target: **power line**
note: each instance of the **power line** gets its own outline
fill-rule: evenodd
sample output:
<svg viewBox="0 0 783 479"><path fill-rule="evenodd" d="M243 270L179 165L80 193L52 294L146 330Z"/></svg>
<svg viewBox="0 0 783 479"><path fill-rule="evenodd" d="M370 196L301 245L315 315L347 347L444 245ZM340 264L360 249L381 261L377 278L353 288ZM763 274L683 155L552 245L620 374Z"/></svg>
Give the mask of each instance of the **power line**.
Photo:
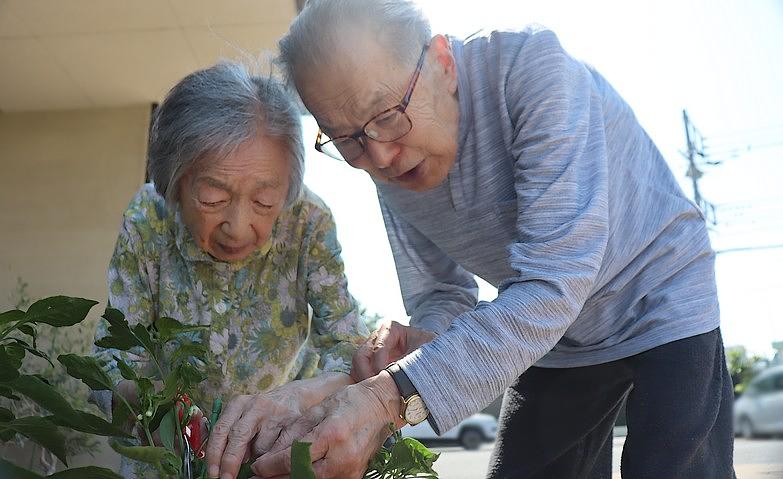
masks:
<svg viewBox="0 0 783 479"><path fill-rule="evenodd" d="M746 247L726 248L728 249L719 250L714 253L718 254L724 254L728 253L741 252L761 250L778 249L783 248L783 244L773 244L771 245L767 245Z"/></svg>
<svg viewBox="0 0 783 479"><path fill-rule="evenodd" d="M703 198L700 191L698 182L703 175L702 171L697 164L697 157L705 158L703 139L702 135L690 120L686 110L683 110L683 117L686 139L686 151L685 155L689 165L686 174L691 179L693 191L694 201L701 210L705 216L713 225L717 225L715 206L711 203Z"/></svg>

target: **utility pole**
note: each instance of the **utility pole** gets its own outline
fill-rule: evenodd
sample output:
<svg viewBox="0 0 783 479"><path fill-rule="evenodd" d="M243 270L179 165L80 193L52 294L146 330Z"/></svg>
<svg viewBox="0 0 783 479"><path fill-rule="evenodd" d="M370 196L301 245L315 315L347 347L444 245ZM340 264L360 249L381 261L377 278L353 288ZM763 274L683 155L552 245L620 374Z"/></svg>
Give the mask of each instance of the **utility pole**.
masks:
<svg viewBox="0 0 783 479"><path fill-rule="evenodd" d="M703 143L703 137L690 120L686 110L683 110L683 118L685 130L687 146L687 152L685 156L689 163L689 166L686 175L691 178L695 203L702 211L709 222L716 226L717 222L714 205L703 198L700 192L698 182L703 175L697 163L697 156L705 158Z"/></svg>

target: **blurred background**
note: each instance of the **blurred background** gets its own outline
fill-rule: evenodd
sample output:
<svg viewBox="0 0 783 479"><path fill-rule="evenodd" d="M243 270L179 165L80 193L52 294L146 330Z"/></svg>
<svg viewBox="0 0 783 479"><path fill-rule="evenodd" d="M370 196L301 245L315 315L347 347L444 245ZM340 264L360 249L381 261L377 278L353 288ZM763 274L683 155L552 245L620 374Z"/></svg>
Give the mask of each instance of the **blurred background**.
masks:
<svg viewBox="0 0 783 479"><path fill-rule="evenodd" d="M145 152L151 111L171 86L188 73L225 58L245 61L267 73L276 43L302 5L296 0L0 0L0 312L49 295L63 294L103 300L107 297L105 274L124 208L145 179ZM684 191L705 211L715 251L724 338L738 394L762 371L783 361L783 321L779 305L783 287L783 65L783 3L779 0L702 0L645 2L599 1L470 1L420 0L436 31L464 37L480 29L519 28L533 22L552 28L572 55L594 65L626 99L670 164ZM365 174L308 149L306 184L328 202L336 217L350 288L372 317L407 321L372 183ZM90 348L95 320L50 342L52 348ZM313 119L304 115L303 130L308 148L317 131ZM497 292L482 281L480 299L491 300Z"/></svg>

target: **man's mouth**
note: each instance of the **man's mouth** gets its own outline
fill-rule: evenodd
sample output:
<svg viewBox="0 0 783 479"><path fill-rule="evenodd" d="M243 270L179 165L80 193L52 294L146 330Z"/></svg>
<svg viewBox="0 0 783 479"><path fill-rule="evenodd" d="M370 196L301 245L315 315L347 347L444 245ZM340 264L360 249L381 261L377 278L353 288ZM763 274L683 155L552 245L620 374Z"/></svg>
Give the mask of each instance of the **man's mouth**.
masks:
<svg viewBox="0 0 783 479"><path fill-rule="evenodd" d="M419 170L421 166L424 162L423 158L422 160L413 167L405 172L395 176L389 177L389 181L394 182L403 182L408 181L412 179L417 175Z"/></svg>

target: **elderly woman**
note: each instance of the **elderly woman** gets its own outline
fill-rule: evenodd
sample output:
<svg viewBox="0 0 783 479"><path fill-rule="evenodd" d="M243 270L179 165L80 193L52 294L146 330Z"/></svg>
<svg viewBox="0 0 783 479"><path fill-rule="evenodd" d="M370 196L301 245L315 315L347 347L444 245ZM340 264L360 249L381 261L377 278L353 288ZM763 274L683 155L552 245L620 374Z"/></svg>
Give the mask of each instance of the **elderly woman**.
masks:
<svg viewBox="0 0 783 479"><path fill-rule="evenodd" d="M108 271L110 305L122 311L130 323L148 323L164 315L188 324L209 324L207 377L198 399L255 394L275 389L297 378L320 377L294 383L267 395L243 396L233 401L226 415L236 414L247 401L278 414L302 410L350 381L348 374L352 355L367 335L357 304L348 291L332 216L325 204L303 185L304 155L298 109L275 80L253 76L239 64L223 63L187 76L174 87L156 110L149 145L149 172L152 183L143 186L128 206Z"/></svg>

